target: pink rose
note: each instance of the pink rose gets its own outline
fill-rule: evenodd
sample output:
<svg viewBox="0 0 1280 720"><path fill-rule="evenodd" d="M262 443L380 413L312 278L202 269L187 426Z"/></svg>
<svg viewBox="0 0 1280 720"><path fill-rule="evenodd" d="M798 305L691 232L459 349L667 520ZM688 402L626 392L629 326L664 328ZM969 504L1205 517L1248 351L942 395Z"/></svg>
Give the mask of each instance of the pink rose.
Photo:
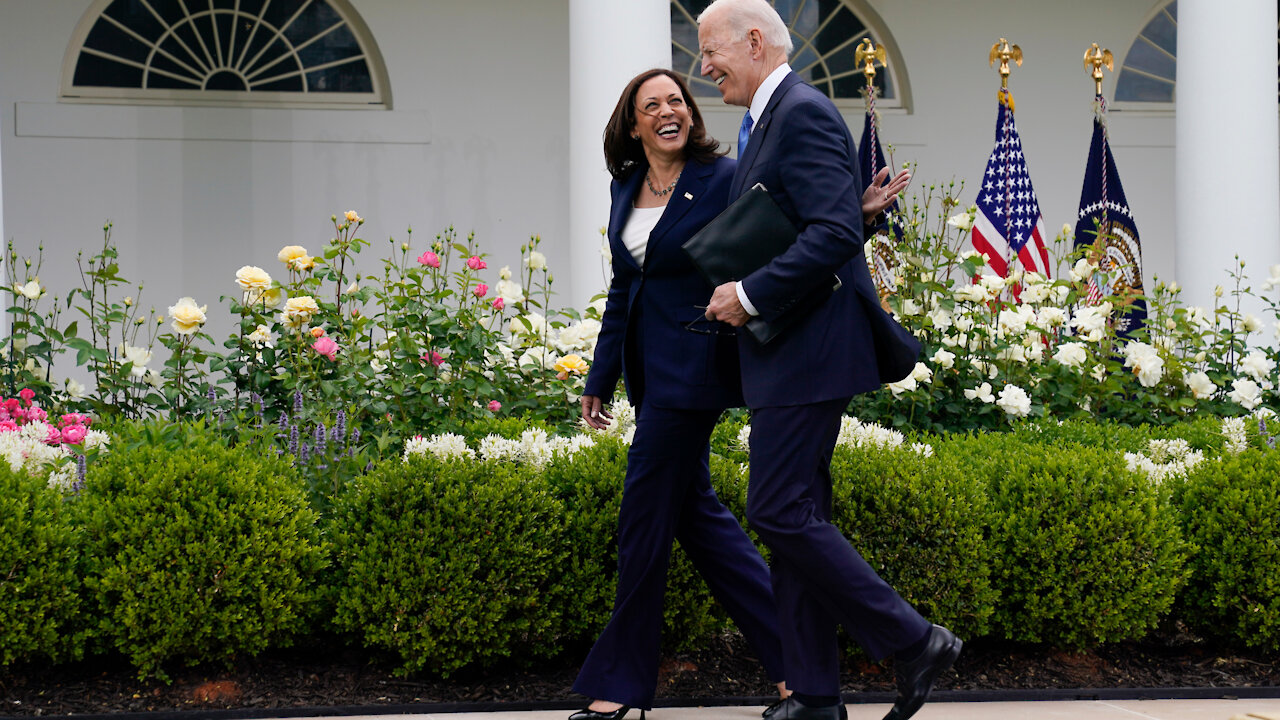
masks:
<svg viewBox="0 0 1280 720"><path fill-rule="evenodd" d="M487 293L489 288L488 288L487 284L481 283L476 285L475 289L473 291L474 295L478 298L483 298Z"/></svg>
<svg viewBox="0 0 1280 720"><path fill-rule="evenodd" d="M87 433L87 429L81 425L70 425L61 430L62 442L75 445L81 443L84 439Z"/></svg>
<svg viewBox="0 0 1280 720"><path fill-rule="evenodd" d="M440 268L440 261L438 255L431 251L427 251L418 257L418 262L423 265L433 268Z"/></svg>
<svg viewBox="0 0 1280 720"><path fill-rule="evenodd" d="M26 414L28 421L38 421L42 422L46 420L48 416L46 411L42 408L38 406L33 406L26 411Z"/></svg>
<svg viewBox="0 0 1280 720"><path fill-rule="evenodd" d="M499 311L503 310L505 306L504 298L498 297L493 300L492 305L493 309Z"/></svg>
<svg viewBox="0 0 1280 720"><path fill-rule="evenodd" d="M17 398L11 398L4 401L4 406L7 411L11 413L15 411L20 408L21 401Z"/></svg>
<svg viewBox="0 0 1280 720"><path fill-rule="evenodd" d="M28 388L23 388L19 393L19 397L23 400L30 404L35 395L35 393L32 389Z"/></svg>
<svg viewBox="0 0 1280 720"><path fill-rule="evenodd" d="M434 366L438 367L444 363L444 359L442 355L435 351L430 351L422 356L420 359L428 361Z"/></svg>
<svg viewBox="0 0 1280 720"><path fill-rule="evenodd" d="M61 433L56 427L49 426L46 438L44 440L45 443L51 445L57 445L61 443L62 439Z"/></svg>
<svg viewBox="0 0 1280 720"><path fill-rule="evenodd" d="M58 422L61 427L65 427L69 425L85 425L86 427L92 424L92 417L77 413L69 413L63 415Z"/></svg>
<svg viewBox="0 0 1280 720"><path fill-rule="evenodd" d="M331 361L336 361L336 355L339 350L339 346L332 338L326 337L322 337L315 342L311 346L317 353L327 358Z"/></svg>
<svg viewBox="0 0 1280 720"><path fill-rule="evenodd" d="M467 267L473 270L481 270L487 268L487 263L478 256L473 256L466 261Z"/></svg>
<svg viewBox="0 0 1280 720"><path fill-rule="evenodd" d="M7 419L0 421L0 432L16 432L18 429L18 425L14 421Z"/></svg>
<svg viewBox="0 0 1280 720"><path fill-rule="evenodd" d="M501 410L502 405L498 400L493 400L488 403L488 409L492 412L496 413Z"/></svg>

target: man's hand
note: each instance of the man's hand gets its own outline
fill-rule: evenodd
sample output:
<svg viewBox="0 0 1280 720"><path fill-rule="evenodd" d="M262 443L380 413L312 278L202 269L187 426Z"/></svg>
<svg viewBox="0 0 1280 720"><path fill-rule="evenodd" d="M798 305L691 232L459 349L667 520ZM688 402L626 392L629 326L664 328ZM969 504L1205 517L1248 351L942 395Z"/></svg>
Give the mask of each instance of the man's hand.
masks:
<svg viewBox="0 0 1280 720"><path fill-rule="evenodd" d="M864 217L868 222L889 207L896 199L898 194L906 188L910 181L911 177L908 171L904 170L891 179L888 179L890 169L886 166L876 174L862 196L862 210Z"/></svg>
<svg viewBox="0 0 1280 720"><path fill-rule="evenodd" d="M713 293L704 316L709 320L724 322L735 327L742 327L751 317L740 303L734 281L718 286Z"/></svg>
<svg viewBox="0 0 1280 720"><path fill-rule="evenodd" d="M603 409L603 403L600 397L596 396L585 395L581 397L581 414L584 421L591 427L598 430L606 429L608 426L608 420L612 420L613 416L607 411Z"/></svg>

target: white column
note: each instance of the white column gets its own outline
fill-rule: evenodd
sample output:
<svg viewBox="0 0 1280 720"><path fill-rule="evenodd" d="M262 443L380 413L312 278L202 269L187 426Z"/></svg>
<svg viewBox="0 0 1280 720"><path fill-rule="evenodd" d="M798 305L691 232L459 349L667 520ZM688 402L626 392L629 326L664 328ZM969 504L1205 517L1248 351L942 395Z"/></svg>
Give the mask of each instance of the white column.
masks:
<svg viewBox="0 0 1280 720"><path fill-rule="evenodd" d="M669 0L570 0L569 219L570 277L557 283L559 304L582 309L591 296L605 289L602 273L600 228L607 225L610 205L609 185L611 179L605 168L602 140L604 129L627 82L638 73L653 67L671 67L670 6Z"/></svg>
<svg viewBox="0 0 1280 720"><path fill-rule="evenodd" d="M1271 265L1280 263L1280 133L1275 82L1277 7L1275 0L1181 0L1178 4L1175 181L1176 220L1175 273L1187 303L1211 308L1215 285L1230 287L1227 271L1238 254L1253 288L1257 292ZM1243 309L1263 317L1261 304Z"/></svg>
<svg viewBox="0 0 1280 720"><path fill-rule="evenodd" d="M3 173L3 165L2 152L0 152L0 282L7 277L7 269L4 264L7 260L8 237L4 233ZM0 302L0 342L7 340L9 333L8 321L9 316L7 303ZM3 144L3 132L0 130L0 149Z"/></svg>

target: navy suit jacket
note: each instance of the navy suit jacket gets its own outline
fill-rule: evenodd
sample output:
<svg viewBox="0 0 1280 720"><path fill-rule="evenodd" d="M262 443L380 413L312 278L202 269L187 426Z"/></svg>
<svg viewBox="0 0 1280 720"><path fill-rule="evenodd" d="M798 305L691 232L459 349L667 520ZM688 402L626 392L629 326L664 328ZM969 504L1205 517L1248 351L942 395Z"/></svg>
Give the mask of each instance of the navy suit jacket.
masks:
<svg viewBox="0 0 1280 720"><path fill-rule="evenodd" d="M784 253L742 280L743 290L764 319L773 319L802 299L808 291L821 284L833 284L833 274L844 284L831 297L766 345L761 345L742 332L739 337L745 401L750 408L804 405L851 396L878 388L881 384L868 311L879 311L879 300L863 254L864 231L861 198L863 192L855 143L843 118L826 95L806 84L793 72L784 77L756 124L732 182L731 199L760 182L800 231L795 243Z"/></svg>
<svg viewBox="0 0 1280 720"><path fill-rule="evenodd" d="M638 408L642 402L668 408L711 409L742 405L736 338L730 325L705 321L704 312L712 291L680 246L726 207L736 162L722 157L709 164L688 161L648 242L643 268L639 266L620 238L647 172L642 166L621 182L616 180L611 184L612 207L608 231L613 274L591 369L583 393L611 401L619 377L624 375L630 402ZM703 333L686 329L689 324Z"/></svg>

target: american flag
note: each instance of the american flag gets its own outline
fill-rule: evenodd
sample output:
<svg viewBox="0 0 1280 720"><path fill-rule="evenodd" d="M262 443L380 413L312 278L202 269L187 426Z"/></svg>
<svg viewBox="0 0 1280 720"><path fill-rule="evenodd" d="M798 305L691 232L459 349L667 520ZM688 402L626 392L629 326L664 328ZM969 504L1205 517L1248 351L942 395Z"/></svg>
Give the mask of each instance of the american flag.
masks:
<svg viewBox="0 0 1280 720"><path fill-rule="evenodd" d="M1044 241L1046 233L1038 201L1030 178L1011 107L1014 102L1008 90L1000 90L996 130L996 144L989 158L977 199L978 213L972 229L972 244L975 250L986 255L991 269L1000 276L1007 276L1014 256L1020 261L1025 271L1036 271L1050 278L1048 253Z"/></svg>

